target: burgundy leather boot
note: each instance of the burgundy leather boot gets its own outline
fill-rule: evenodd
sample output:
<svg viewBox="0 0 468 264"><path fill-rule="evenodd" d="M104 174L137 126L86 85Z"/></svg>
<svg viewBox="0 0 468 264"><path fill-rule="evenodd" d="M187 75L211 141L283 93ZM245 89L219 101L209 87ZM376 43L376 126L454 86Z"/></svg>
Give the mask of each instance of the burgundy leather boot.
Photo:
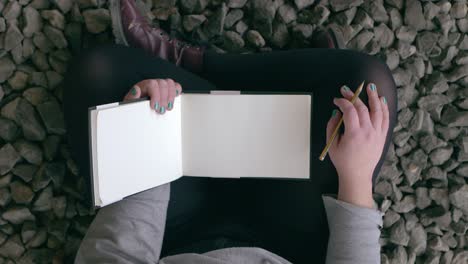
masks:
<svg viewBox="0 0 468 264"><path fill-rule="evenodd" d="M204 48L192 46L175 38L170 38L164 30L153 27L150 23L134 0L111 0L111 13L113 25L113 32L117 43L141 48L154 55L172 62L179 66L196 73L201 72L203 67L203 58Z"/></svg>
<svg viewBox="0 0 468 264"><path fill-rule="evenodd" d="M345 43L344 45L343 35L340 29L335 27L329 27L323 30L320 30L312 36L311 43L311 48L319 48L340 49L345 49Z"/></svg>

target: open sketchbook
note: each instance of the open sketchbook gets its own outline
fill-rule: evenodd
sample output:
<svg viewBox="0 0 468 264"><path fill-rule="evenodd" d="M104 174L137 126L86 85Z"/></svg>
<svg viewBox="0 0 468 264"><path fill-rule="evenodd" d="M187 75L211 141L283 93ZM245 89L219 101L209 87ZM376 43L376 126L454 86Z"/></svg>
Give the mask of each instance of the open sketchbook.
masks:
<svg viewBox="0 0 468 264"><path fill-rule="evenodd" d="M227 178L254 177L308 179L310 174L311 94L302 95L294 94L190 94L185 93L175 99L173 110L161 115L151 109L149 100L101 105L89 109L91 162L92 199L95 207L101 207L122 199L127 196L173 181L183 176L220 177Z"/></svg>

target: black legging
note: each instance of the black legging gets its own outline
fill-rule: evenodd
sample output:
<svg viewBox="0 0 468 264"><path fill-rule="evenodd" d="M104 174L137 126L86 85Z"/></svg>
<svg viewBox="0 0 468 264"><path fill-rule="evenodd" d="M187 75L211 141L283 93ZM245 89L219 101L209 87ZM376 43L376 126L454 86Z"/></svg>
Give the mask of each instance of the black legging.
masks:
<svg viewBox="0 0 468 264"><path fill-rule="evenodd" d="M335 106L332 102L333 97L342 97L338 89L344 84L354 89L363 81L376 83L379 95L386 97L390 112L390 123L385 146L373 176L374 182L379 172L390 142L397 112L396 87L391 73L386 65L374 57L348 50L320 49L307 49L245 55L206 53L204 59L204 71L199 77L169 62L152 56L140 49L114 45L107 45L85 51L73 59L65 79L64 108L69 139L73 153L83 175L88 176L89 164L87 108L91 106L120 101L133 85L144 79L170 78L180 83L184 92L214 90L275 91L287 92L313 91L313 113L311 139L312 173L310 181L253 179L239 180L184 177L172 183L171 196L168 212L162 256L194 250L191 245L197 241L207 241L214 237L227 237L215 246L201 243L197 250L202 251L225 246L258 246L271 251L295 263L324 262L328 236L328 230L321 195L325 193L336 193L338 184L336 171L328 156L322 163L318 158L326 141L326 125ZM360 96L367 105L367 95L365 90ZM231 240L240 242L234 245Z"/></svg>

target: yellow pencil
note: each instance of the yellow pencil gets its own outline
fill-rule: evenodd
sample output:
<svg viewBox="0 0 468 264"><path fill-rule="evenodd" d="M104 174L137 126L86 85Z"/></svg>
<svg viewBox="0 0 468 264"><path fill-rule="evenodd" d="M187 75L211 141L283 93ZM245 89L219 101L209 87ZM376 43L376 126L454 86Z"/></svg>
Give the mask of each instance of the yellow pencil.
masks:
<svg viewBox="0 0 468 264"><path fill-rule="evenodd" d="M337 134L342 124L343 120L343 116L342 115L338 123L338 124L334 130L329 141L326 145L321 154L319 158L322 162L323 161L327 153ZM359 96L362 90L364 85L364 81L363 81L354 94L351 100L351 103L354 104L354 103Z"/></svg>

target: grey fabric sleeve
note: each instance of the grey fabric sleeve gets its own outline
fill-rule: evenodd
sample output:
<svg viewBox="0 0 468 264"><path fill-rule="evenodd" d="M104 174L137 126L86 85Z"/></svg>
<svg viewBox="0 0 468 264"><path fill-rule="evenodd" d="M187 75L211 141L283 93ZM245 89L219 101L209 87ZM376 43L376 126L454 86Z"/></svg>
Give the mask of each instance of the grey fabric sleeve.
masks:
<svg viewBox="0 0 468 264"><path fill-rule="evenodd" d="M374 209L361 207L338 200L330 196L323 196L324 205L326 210L330 234L328 245L326 261L327 264L349 264L353 263L368 264L380 264L380 246L379 241L380 233L380 229L382 225L382 213Z"/></svg>
<svg viewBox="0 0 468 264"><path fill-rule="evenodd" d="M157 263L159 260L165 226L167 209L170 193L170 184L166 184L161 186L138 193L108 206L101 208L98 213L87 232L81 244L74 263Z"/></svg>

